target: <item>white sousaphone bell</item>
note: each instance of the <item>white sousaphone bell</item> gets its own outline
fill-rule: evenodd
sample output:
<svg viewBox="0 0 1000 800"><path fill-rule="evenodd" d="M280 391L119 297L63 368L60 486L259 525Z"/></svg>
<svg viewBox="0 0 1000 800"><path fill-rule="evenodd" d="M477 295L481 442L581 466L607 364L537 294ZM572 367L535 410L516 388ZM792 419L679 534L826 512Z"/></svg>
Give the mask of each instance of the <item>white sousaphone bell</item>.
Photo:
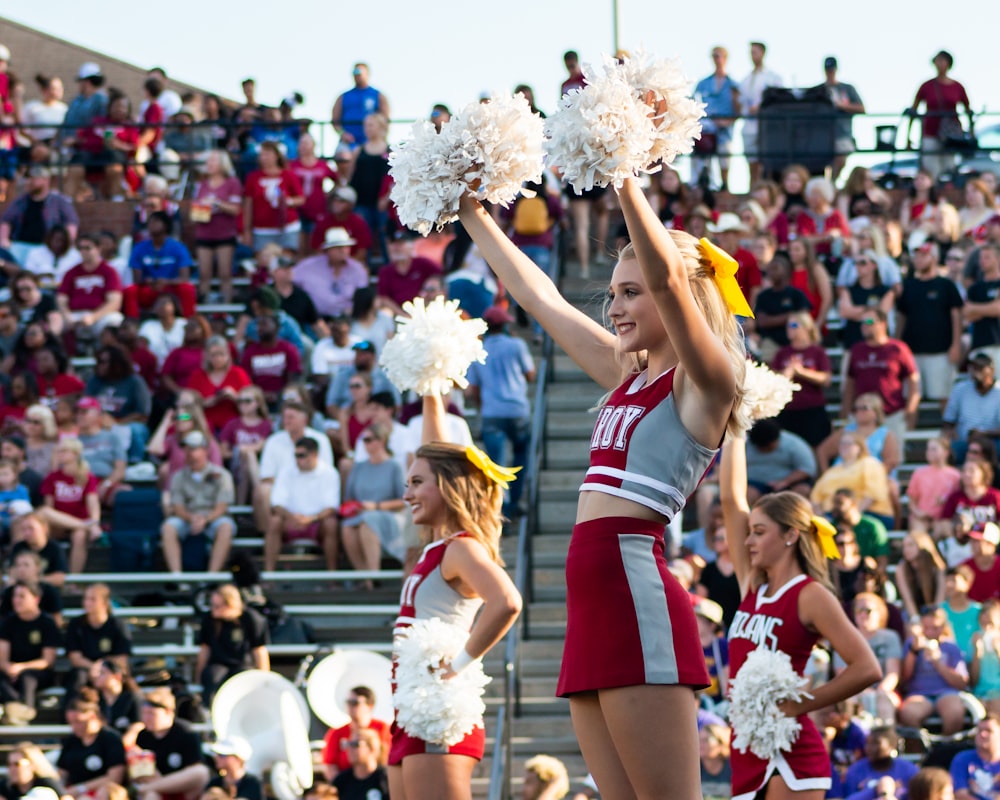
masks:
<svg viewBox="0 0 1000 800"><path fill-rule="evenodd" d="M211 721L217 740L236 735L243 738L251 745L252 754L246 766L249 772L260 776L270 769L272 790L279 800L298 800L313 783L313 763L308 734L309 712L305 699L290 681L277 673L258 670L247 670L230 678L218 689L211 707Z"/></svg>
<svg viewBox="0 0 1000 800"><path fill-rule="evenodd" d="M309 706L318 719L330 728L337 728L350 723L350 718L347 709L347 701L351 689L357 686L365 686L373 690L376 700L372 717L390 723L394 716L391 693L392 663L388 658L372 650L336 649L312 667L305 682L305 691Z"/></svg>

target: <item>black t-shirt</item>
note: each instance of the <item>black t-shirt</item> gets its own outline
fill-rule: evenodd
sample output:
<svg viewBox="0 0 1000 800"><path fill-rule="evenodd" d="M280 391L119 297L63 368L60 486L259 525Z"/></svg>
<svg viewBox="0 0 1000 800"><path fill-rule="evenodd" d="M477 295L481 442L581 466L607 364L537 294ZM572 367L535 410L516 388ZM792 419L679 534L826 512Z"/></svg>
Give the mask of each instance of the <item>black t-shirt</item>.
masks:
<svg viewBox="0 0 1000 800"><path fill-rule="evenodd" d="M93 661L111 656L131 654L131 640L127 629L122 621L110 616L100 628L93 628L87 621L84 615L71 620L67 626L65 647L67 652L80 652L84 658Z"/></svg>
<svg viewBox="0 0 1000 800"><path fill-rule="evenodd" d="M955 283L946 277L936 276L927 281L912 277L903 281L901 294L897 301L896 306L900 313L906 316L906 323L901 337L914 354L944 354L952 344L951 310L964 305Z"/></svg>
<svg viewBox="0 0 1000 800"><path fill-rule="evenodd" d="M1000 317L990 316L982 318L971 323L972 349L1000 344ZM970 286L967 293L967 298L970 303L987 303L996 300L1000 291L1000 280L994 281L978 281Z"/></svg>
<svg viewBox="0 0 1000 800"><path fill-rule="evenodd" d="M42 613L33 620L26 621L13 614L0 622L0 639L10 642L10 662L21 663L41 658L45 648L58 648L62 642L61 634L54 620L46 614Z"/></svg>
<svg viewBox="0 0 1000 800"><path fill-rule="evenodd" d="M94 742L86 747L80 738L72 734L62 739L61 750L56 766L67 773L67 784L72 785L86 782L105 775L110 768L125 764L125 751L121 736L115 731L106 727L98 733Z"/></svg>
<svg viewBox="0 0 1000 800"><path fill-rule="evenodd" d="M102 693L100 700L100 708L103 718L107 720L110 727L122 734L126 732L131 725L139 721L141 717L141 711L144 700L141 694L124 690L112 703L108 704Z"/></svg>
<svg viewBox="0 0 1000 800"><path fill-rule="evenodd" d="M208 663L224 665L232 668L253 665L251 651L257 647L266 646L269 642L269 632L266 620L257 611L247 608L236 622L217 620L206 614L202 621L199 639L199 645L207 645L210 649Z"/></svg>
<svg viewBox="0 0 1000 800"><path fill-rule="evenodd" d="M756 314L765 314L774 316L801 311L808 311L811 307L808 299L802 291L789 285L783 289L766 288L758 294L754 310ZM762 327L758 322L757 329L761 337L772 341L782 346L789 344L785 323L771 327Z"/></svg>
<svg viewBox="0 0 1000 800"><path fill-rule="evenodd" d="M56 542L49 540L46 544L38 553L42 563L41 570L43 575L49 575L55 573L64 573L68 571L67 563L62 550ZM19 553L31 550L30 544L22 541L15 544L11 551L9 562L13 563ZM22 473L22 483L24 483Z"/></svg>
<svg viewBox="0 0 1000 800"><path fill-rule="evenodd" d="M37 508L43 505L43 497L41 493L41 485L44 478L41 474L28 468L24 468L19 475L19 483L23 485L28 489L30 496L32 505ZM63 562L65 565L65 558Z"/></svg>
<svg viewBox="0 0 1000 800"><path fill-rule="evenodd" d="M144 729L137 734L136 743L140 749L150 751L155 754L156 768L161 775L170 774L191 765L201 763L202 759L201 743L198 735L191 731L184 721L178 719L162 738L158 738L149 731Z"/></svg>
<svg viewBox="0 0 1000 800"><path fill-rule="evenodd" d="M48 778L40 777L35 777L30 784L22 789L9 783L8 777L4 776L0 778L0 797L6 798L6 800L19 800L33 788L41 786L53 789L59 795L63 794L62 788L57 781Z"/></svg>
<svg viewBox="0 0 1000 800"><path fill-rule="evenodd" d="M281 297L281 309L298 322L304 330L318 321L318 313L310 295L298 286L293 286L291 294L287 297Z"/></svg>
<svg viewBox="0 0 1000 800"><path fill-rule="evenodd" d="M46 228L43 216L44 199L39 201L29 198L21 222L20 228L15 234L16 241L39 245L44 243Z"/></svg>
<svg viewBox="0 0 1000 800"><path fill-rule="evenodd" d="M722 573L715 562L709 562L703 570L699 582L708 591L708 597L720 605L723 611L723 628L728 630L741 601L739 581L734 573L728 576Z"/></svg>
<svg viewBox="0 0 1000 800"><path fill-rule="evenodd" d="M852 304L856 306L861 306L874 309L878 306L880 300L892 289L888 286L878 284L870 288L865 288L856 282L847 288ZM845 350L863 339L860 321L845 320L841 335L842 344Z"/></svg>
<svg viewBox="0 0 1000 800"><path fill-rule="evenodd" d="M40 609L44 614L54 615L62 612L63 606L61 594L57 588L41 580L39 586L42 592L40 603ZM12 598L14 590L14 586L8 586L0 596L0 617L5 617L13 614Z"/></svg>
<svg viewBox="0 0 1000 800"><path fill-rule="evenodd" d="M389 792L387 774L384 767L378 767L368 778L360 779L355 776L352 770L346 770L339 773L333 781L333 785L338 791L339 800L388 800Z"/></svg>
<svg viewBox="0 0 1000 800"><path fill-rule="evenodd" d="M20 310L20 319L23 326L34 322L44 323L47 327L49 314L58 310L55 299L49 292L42 292L41 299L37 305L33 307L25 307Z"/></svg>
<svg viewBox="0 0 1000 800"><path fill-rule="evenodd" d="M264 794L261 780L254 775L249 774L245 774L237 783L235 796L244 800L264 800ZM214 788L226 788L222 777L217 775L210 782L207 789Z"/></svg>

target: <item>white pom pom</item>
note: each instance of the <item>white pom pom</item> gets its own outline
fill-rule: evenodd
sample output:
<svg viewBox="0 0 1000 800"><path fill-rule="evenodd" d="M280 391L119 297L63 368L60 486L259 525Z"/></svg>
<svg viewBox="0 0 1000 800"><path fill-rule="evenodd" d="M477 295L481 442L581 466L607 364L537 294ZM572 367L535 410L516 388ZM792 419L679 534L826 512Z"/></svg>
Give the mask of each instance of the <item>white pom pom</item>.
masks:
<svg viewBox="0 0 1000 800"><path fill-rule="evenodd" d="M786 700L799 701L805 697L811 697L804 689L805 679L793 670L789 656L785 653L761 648L750 653L730 685L729 719L734 732L733 746L745 753L748 749L761 759L770 760L780 752L789 750L801 731L801 724L794 718L786 716L778 709L778 703Z"/></svg>
<svg viewBox="0 0 1000 800"><path fill-rule="evenodd" d="M486 356L480 337L487 328L482 319L463 320L456 300L447 301L439 296L426 306L422 297L402 305L408 317L398 316L396 334L384 345L380 363L395 386L401 391L413 390L421 395L441 395L447 393L454 385L464 389L468 384L465 375L470 364L474 361L484 364Z"/></svg>
<svg viewBox="0 0 1000 800"><path fill-rule="evenodd" d="M483 673L481 662L476 662L448 680L441 678L440 663L449 663L464 646L468 638L468 633L437 618L415 622L395 639L396 691L393 698L397 724L411 736L425 740L450 746L460 741L482 722L485 706L483 699L484 687L492 680Z"/></svg>
<svg viewBox="0 0 1000 800"><path fill-rule="evenodd" d="M764 364L748 361L745 378L743 403L753 421L772 418L778 415L791 400L794 392L798 391L801 387L783 375L774 372Z"/></svg>
<svg viewBox="0 0 1000 800"><path fill-rule="evenodd" d="M389 155L390 170L394 183L389 197L395 203L401 223L425 235L435 226L439 229L457 218L459 199L470 190L480 198L506 205L513 201L525 181L540 182L543 165L541 118L531 110L522 94L513 97L496 95L487 103L470 104L443 125L440 133L427 121L418 122L413 127L407 140Z"/></svg>
<svg viewBox="0 0 1000 800"><path fill-rule="evenodd" d="M642 172L657 172L664 163L670 163L678 154L692 152L694 138L700 134L704 106L687 96L689 83L675 60L653 60L641 52L621 62L605 56L602 72L595 71L588 64L584 69L588 85L564 95L556 112L546 122L548 165L558 169L578 193L596 186L621 186L625 179ZM650 94L654 101L662 101L667 109L653 118L653 109L645 101Z"/></svg>

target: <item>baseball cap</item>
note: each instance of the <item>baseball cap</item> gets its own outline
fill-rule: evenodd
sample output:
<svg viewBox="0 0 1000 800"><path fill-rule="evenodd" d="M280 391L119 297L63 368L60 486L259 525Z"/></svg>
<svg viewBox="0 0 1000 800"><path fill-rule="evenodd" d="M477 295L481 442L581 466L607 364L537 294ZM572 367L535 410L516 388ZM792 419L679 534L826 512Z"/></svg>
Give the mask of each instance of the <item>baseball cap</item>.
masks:
<svg viewBox="0 0 1000 800"><path fill-rule="evenodd" d="M838 67L838 63L836 57L829 56L824 59L824 69L835 69Z"/></svg>
<svg viewBox="0 0 1000 800"><path fill-rule="evenodd" d="M996 546L1000 545L1000 528L995 522L984 522L975 524L969 534L969 538L984 541Z"/></svg>
<svg viewBox="0 0 1000 800"><path fill-rule="evenodd" d="M159 707L169 711L176 711L176 701L172 691L168 688L164 687L159 687L147 692L145 699L146 703Z"/></svg>
<svg viewBox="0 0 1000 800"><path fill-rule="evenodd" d="M332 198L346 201L352 204L352 205L357 203L357 192L353 187L347 186L343 186L335 189L330 193Z"/></svg>
<svg viewBox="0 0 1000 800"><path fill-rule="evenodd" d="M202 432L196 430L188 433L183 440L183 445L190 448L205 447L207 446L207 440L205 436Z"/></svg>
<svg viewBox="0 0 1000 800"><path fill-rule="evenodd" d="M103 410L99 401L93 397L82 397L77 404L77 409L84 409Z"/></svg>
<svg viewBox="0 0 1000 800"><path fill-rule="evenodd" d="M513 318L505 309L499 306L491 306L482 314L482 319L491 325L500 325L512 322Z"/></svg>
<svg viewBox="0 0 1000 800"><path fill-rule="evenodd" d="M5 45L0 44L0 60L9 62L11 59L11 54L9 48Z"/></svg>
<svg viewBox="0 0 1000 800"><path fill-rule="evenodd" d="M971 352L967 358L967 364L974 364L980 366L993 366L994 362L993 359L988 352L980 350L980 351Z"/></svg>
<svg viewBox="0 0 1000 800"><path fill-rule="evenodd" d="M388 234L390 241L409 241L418 238L419 234L405 227L400 226L390 231Z"/></svg>
<svg viewBox="0 0 1000 800"><path fill-rule="evenodd" d="M721 626L723 619L723 608L716 602L707 598L700 598L694 605L694 613L698 616L702 617L717 625Z"/></svg>
<svg viewBox="0 0 1000 800"><path fill-rule="evenodd" d="M85 62L78 68L77 80L84 80L93 77L97 77L103 75L100 66L94 62Z"/></svg>
<svg viewBox="0 0 1000 800"><path fill-rule="evenodd" d="M214 754L222 756L230 755L238 757L241 761L245 762L249 760L252 754L252 750L251 746L247 740L238 736L230 736L217 741L210 746L210 749Z"/></svg>
<svg viewBox="0 0 1000 800"><path fill-rule="evenodd" d="M351 349L354 351L360 351L375 352L376 348L372 342L367 340L363 340L353 345Z"/></svg>

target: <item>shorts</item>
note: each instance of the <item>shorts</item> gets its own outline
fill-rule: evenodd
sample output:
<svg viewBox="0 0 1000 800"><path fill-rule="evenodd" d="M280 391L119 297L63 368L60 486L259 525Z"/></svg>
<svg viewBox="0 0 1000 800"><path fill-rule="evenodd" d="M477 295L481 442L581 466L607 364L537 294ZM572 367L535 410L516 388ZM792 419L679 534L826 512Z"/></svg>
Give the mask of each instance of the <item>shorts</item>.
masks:
<svg viewBox="0 0 1000 800"><path fill-rule="evenodd" d="M686 685L699 690L710 685L695 617L688 593L669 572L664 555L664 524L625 517L607 517L574 525L566 563L567 621L564 652L557 690L558 696L609 688L646 684Z"/></svg>
<svg viewBox="0 0 1000 800"><path fill-rule="evenodd" d="M218 531L222 525L228 523L231 533L235 533L236 527L234 522L229 516L223 515L215 520L206 527L201 535L205 536L210 541L214 541ZM186 540L191 534L190 524L178 517L174 516L168 518L164 521L164 525L168 525L176 531L180 541Z"/></svg>
<svg viewBox="0 0 1000 800"><path fill-rule="evenodd" d="M913 354L920 375L921 383L921 394L923 398L940 400L949 398L956 373L956 369L949 359L947 353L940 353L936 354Z"/></svg>
<svg viewBox="0 0 1000 800"><path fill-rule="evenodd" d="M314 542L318 542L320 526L318 522L310 524L304 528L298 529L286 528L284 532L284 538L289 542L301 541L304 540Z"/></svg>
<svg viewBox="0 0 1000 800"><path fill-rule="evenodd" d="M237 237L229 237L231 238L216 240L200 239L196 239L196 248L201 248L215 250L224 247L236 247L237 243Z"/></svg>
<svg viewBox="0 0 1000 800"><path fill-rule="evenodd" d="M410 736L393 721L391 728L392 741L388 759L389 766L399 766L407 756L422 754L459 755L469 756L478 760L482 760L485 749L485 730L483 726L477 726L459 742L449 747L438 743L432 743Z"/></svg>

